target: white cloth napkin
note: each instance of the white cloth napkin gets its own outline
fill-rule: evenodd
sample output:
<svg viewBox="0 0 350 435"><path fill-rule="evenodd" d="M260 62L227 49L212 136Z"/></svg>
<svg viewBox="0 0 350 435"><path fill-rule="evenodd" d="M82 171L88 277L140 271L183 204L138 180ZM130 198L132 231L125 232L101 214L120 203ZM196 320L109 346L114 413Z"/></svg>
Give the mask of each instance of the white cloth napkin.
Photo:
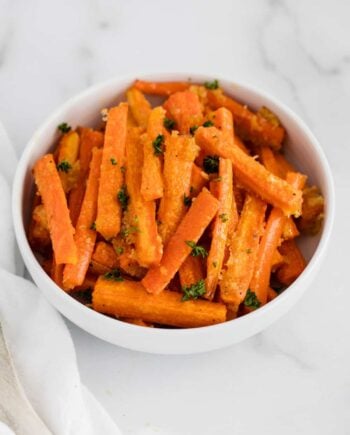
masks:
<svg viewBox="0 0 350 435"><path fill-rule="evenodd" d="M10 188L16 165L16 158L14 150L0 122L0 147L2 159L0 159L0 318L2 329L20 382L31 405L52 433L56 435L117 435L121 433L109 416L80 380L74 347L70 334L61 316L46 300L33 283L21 277L24 268L17 249L12 225ZM0 424L0 433L10 433L3 424ZM0 407L4 399L0 390Z"/></svg>

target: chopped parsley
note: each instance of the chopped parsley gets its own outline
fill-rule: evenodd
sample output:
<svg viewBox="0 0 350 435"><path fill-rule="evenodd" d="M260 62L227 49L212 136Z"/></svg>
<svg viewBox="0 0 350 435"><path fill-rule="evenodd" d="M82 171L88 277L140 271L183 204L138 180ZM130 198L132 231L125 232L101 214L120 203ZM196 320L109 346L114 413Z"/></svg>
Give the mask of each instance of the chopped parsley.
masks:
<svg viewBox="0 0 350 435"><path fill-rule="evenodd" d="M64 160L57 164L57 170L63 172L68 173L71 168L72 170L72 166L68 161Z"/></svg>
<svg viewBox="0 0 350 435"><path fill-rule="evenodd" d="M158 156L162 154L163 154L163 150L162 146L164 142L164 135L159 134L154 140L153 143L154 155Z"/></svg>
<svg viewBox="0 0 350 435"><path fill-rule="evenodd" d="M219 83L217 79L214 80L210 82L205 82L204 85L207 89L212 90L218 89L219 85Z"/></svg>
<svg viewBox="0 0 350 435"><path fill-rule="evenodd" d="M253 249L250 248L246 249L246 253L249 254L253 253L252 252L252 250Z"/></svg>
<svg viewBox="0 0 350 435"><path fill-rule="evenodd" d="M208 120L203 123L203 127L209 127L214 126L214 123L212 121Z"/></svg>
<svg viewBox="0 0 350 435"><path fill-rule="evenodd" d="M117 162L115 158L111 158L110 160L112 165L117 165Z"/></svg>
<svg viewBox="0 0 350 435"><path fill-rule="evenodd" d="M119 269L115 269L111 271L106 273L103 275L104 279L108 280L113 281L121 282L125 280L124 279L121 275L121 273Z"/></svg>
<svg viewBox="0 0 350 435"><path fill-rule="evenodd" d="M64 123L59 124L57 128L58 128L59 131L63 133L67 133L71 130L71 126L69 126L66 122L62 122Z"/></svg>
<svg viewBox="0 0 350 435"><path fill-rule="evenodd" d="M215 269L218 265L218 262L217 261L213 261L212 264Z"/></svg>
<svg viewBox="0 0 350 435"><path fill-rule="evenodd" d="M199 245L198 245L193 241L187 241L185 242L192 250L191 255L195 257L200 256L203 258L204 258L209 255L208 254L207 250L203 247Z"/></svg>
<svg viewBox="0 0 350 435"><path fill-rule="evenodd" d="M222 178L223 177L219 176L213 179L212 180L212 181L217 182L221 182L222 180Z"/></svg>
<svg viewBox="0 0 350 435"><path fill-rule="evenodd" d="M126 172L126 167L125 166L121 166L120 169L121 172L124 173Z"/></svg>
<svg viewBox="0 0 350 435"><path fill-rule="evenodd" d="M175 121L166 117L165 116L163 123L164 127L169 131L173 130L175 127Z"/></svg>
<svg viewBox="0 0 350 435"><path fill-rule="evenodd" d="M248 288L244 301L244 305L247 307L254 309L256 309L260 307L261 303L254 292L253 292L249 289Z"/></svg>
<svg viewBox="0 0 350 435"><path fill-rule="evenodd" d="M91 230L96 230L96 224L97 223L93 222L90 227Z"/></svg>
<svg viewBox="0 0 350 435"><path fill-rule="evenodd" d="M223 223L227 222L229 219L228 215L225 213L223 213L219 215L219 217Z"/></svg>
<svg viewBox="0 0 350 435"><path fill-rule="evenodd" d="M125 211L127 208L129 200L129 196L126 189L126 185L123 185L121 189L119 191L117 195L117 197L121 205L122 210Z"/></svg>
<svg viewBox="0 0 350 435"><path fill-rule="evenodd" d="M136 226L130 226L122 229L120 233L121 235L121 237L126 238L131 234L135 233L140 231L138 227Z"/></svg>
<svg viewBox="0 0 350 435"><path fill-rule="evenodd" d="M194 135L196 131L198 128L199 127L195 125L190 127L190 131L191 135Z"/></svg>
<svg viewBox="0 0 350 435"><path fill-rule="evenodd" d="M183 287L182 290L183 292L182 301L187 301L191 299L198 299L199 297L204 295L206 291L205 285L205 281L202 279L197 282L191 285Z"/></svg>
<svg viewBox="0 0 350 435"><path fill-rule="evenodd" d="M124 248L120 246L116 247L115 248L115 252L119 255L123 254L124 250Z"/></svg>
<svg viewBox="0 0 350 435"><path fill-rule="evenodd" d="M192 198L188 196L187 197L184 193L183 201L185 206L188 207L192 204Z"/></svg>
<svg viewBox="0 0 350 435"><path fill-rule="evenodd" d="M203 161L203 168L205 172L209 174L212 173L217 173L219 168L219 157L215 155L213 156L208 155L208 156L205 157Z"/></svg>

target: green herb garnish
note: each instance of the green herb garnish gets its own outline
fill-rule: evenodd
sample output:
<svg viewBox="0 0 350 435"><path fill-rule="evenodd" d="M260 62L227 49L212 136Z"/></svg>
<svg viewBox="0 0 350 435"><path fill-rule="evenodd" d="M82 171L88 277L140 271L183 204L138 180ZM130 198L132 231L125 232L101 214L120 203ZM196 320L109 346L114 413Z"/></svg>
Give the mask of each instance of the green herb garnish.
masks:
<svg viewBox="0 0 350 435"><path fill-rule="evenodd" d="M212 173L217 173L219 168L219 157L215 155L213 156L209 156L211 155L207 156L206 156L203 161L203 168L205 172L209 174Z"/></svg>
<svg viewBox="0 0 350 435"><path fill-rule="evenodd" d="M213 261L212 264L215 269L218 265L218 262L217 261Z"/></svg>
<svg viewBox="0 0 350 435"><path fill-rule="evenodd" d="M119 255L123 254L124 250L124 248L120 246L119 246L115 248L115 252Z"/></svg>
<svg viewBox="0 0 350 435"><path fill-rule="evenodd" d="M223 223L227 222L229 219L228 215L225 213L223 213L219 215L219 217Z"/></svg>
<svg viewBox="0 0 350 435"><path fill-rule="evenodd" d="M117 163L116 159L112 158L110 160L112 165L117 165Z"/></svg>
<svg viewBox="0 0 350 435"><path fill-rule="evenodd" d="M210 82L205 82L204 85L207 89L212 90L218 89L219 85L219 83L217 79L214 80Z"/></svg>
<svg viewBox="0 0 350 435"><path fill-rule="evenodd" d="M206 120L203 124L203 127L209 127L214 126L214 123L212 121L208 120L207 122Z"/></svg>
<svg viewBox="0 0 350 435"><path fill-rule="evenodd" d="M127 238L129 235L140 231L138 227L136 226L130 226L122 229L120 233L122 237L123 238Z"/></svg>
<svg viewBox="0 0 350 435"><path fill-rule="evenodd" d="M162 146L164 141L164 135L159 134L153 141L154 155L158 156L162 154L163 154L163 150Z"/></svg>
<svg viewBox="0 0 350 435"><path fill-rule="evenodd" d="M96 230L96 224L97 223L93 222L90 227L91 230Z"/></svg>
<svg viewBox="0 0 350 435"><path fill-rule="evenodd" d="M195 125L190 127L190 131L191 135L194 135L196 131L198 128L199 127Z"/></svg>
<svg viewBox="0 0 350 435"><path fill-rule="evenodd" d="M205 281L202 279L196 283L189 286L186 286L182 288L183 294L182 301L187 301L191 299L198 299L199 297L204 295L206 291L205 285Z"/></svg>
<svg viewBox="0 0 350 435"><path fill-rule="evenodd" d="M123 185L121 189L119 191L117 195L117 197L121 205L122 210L124 211L127 209L129 198L129 196L126 189L126 185Z"/></svg>
<svg viewBox="0 0 350 435"><path fill-rule="evenodd" d="M68 173L71 168L72 170L72 166L68 161L64 160L57 164L57 170L63 172Z"/></svg>
<svg viewBox="0 0 350 435"><path fill-rule="evenodd" d="M121 273L119 269L115 269L111 271L104 274L103 277L107 280L115 281L120 282L124 281L124 279L121 275Z"/></svg>
<svg viewBox="0 0 350 435"><path fill-rule="evenodd" d="M192 204L192 198L188 196L187 197L184 193L183 201L185 206L188 207Z"/></svg>
<svg viewBox="0 0 350 435"><path fill-rule="evenodd" d="M203 258L204 258L209 255L208 254L207 250L203 247L199 245L198 245L193 241L187 241L185 242L192 250L191 255L195 257L200 256Z"/></svg>
<svg viewBox="0 0 350 435"><path fill-rule="evenodd" d="M169 131L173 130L175 127L175 121L166 117L165 116L163 123L164 127Z"/></svg>
<svg viewBox="0 0 350 435"><path fill-rule="evenodd" d="M71 130L71 126L70 126L65 122L62 123L57 126L58 130L62 132L63 133L67 133Z"/></svg>
<svg viewBox="0 0 350 435"><path fill-rule="evenodd" d="M120 169L121 172L124 173L126 172L126 167L125 166L121 166Z"/></svg>
<svg viewBox="0 0 350 435"><path fill-rule="evenodd" d="M245 306L250 308L255 309L259 308L261 305L261 303L254 292L252 292L249 288L244 299L244 304Z"/></svg>

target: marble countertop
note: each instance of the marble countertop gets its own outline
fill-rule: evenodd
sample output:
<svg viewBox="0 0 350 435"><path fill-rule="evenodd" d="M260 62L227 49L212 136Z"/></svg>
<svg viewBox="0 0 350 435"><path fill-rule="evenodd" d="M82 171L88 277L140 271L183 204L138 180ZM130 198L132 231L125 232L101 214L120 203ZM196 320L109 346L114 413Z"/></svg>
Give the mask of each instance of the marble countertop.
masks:
<svg viewBox="0 0 350 435"><path fill-rule="evenodd" d="M120 74L162 71L193 71L226 76L253 84L273 94L292 108L307 122L321 142L334 172L338 199L336 225L326 261L316 280L303 298L287 315L260 334L240 344L212 353L190 356L160 356L137 353L109 345L91 336L68 322L76 348L82 379L127 435L164 435L254 435L258 433L274 435L344 435L350 433L350 314L350 292L346 273L349 267L350 173L349 169L350 33L348 22L350 4L347 0L331 1L223 1L209 2L200 0L167 2L159 0L139 1L44 1L0 0L0 117L20 153L34 130L55 107L90 85Z"/></svg>

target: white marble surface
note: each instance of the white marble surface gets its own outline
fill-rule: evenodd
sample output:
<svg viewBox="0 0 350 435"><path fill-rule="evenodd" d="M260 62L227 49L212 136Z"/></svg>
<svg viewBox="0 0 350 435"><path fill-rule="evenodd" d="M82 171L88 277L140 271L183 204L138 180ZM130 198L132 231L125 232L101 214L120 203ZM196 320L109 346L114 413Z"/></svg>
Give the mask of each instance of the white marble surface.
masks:
<svg viewBox="0 0 350 435"><path fill-rule="evenodd" d="M76 348L82 379L115 419L126 434L141 435L217 435L293 434L344 435L350 433L350 316L349 265L350 173L349 169L350 37L350 4L348 0L288 1L194 1L130 0L90 1L0 0L0 116L20 154L33 131L54 108L71 96L92 84L119 74L158 71L195 71L227 76L254 84L274 94L303 117L319 138L333 169L337 190L337 221L327 260L313 286L289 314L262 333L234 347L204 355L170 357L141 354L114 347L90 336L69 323Z"/></svg>

